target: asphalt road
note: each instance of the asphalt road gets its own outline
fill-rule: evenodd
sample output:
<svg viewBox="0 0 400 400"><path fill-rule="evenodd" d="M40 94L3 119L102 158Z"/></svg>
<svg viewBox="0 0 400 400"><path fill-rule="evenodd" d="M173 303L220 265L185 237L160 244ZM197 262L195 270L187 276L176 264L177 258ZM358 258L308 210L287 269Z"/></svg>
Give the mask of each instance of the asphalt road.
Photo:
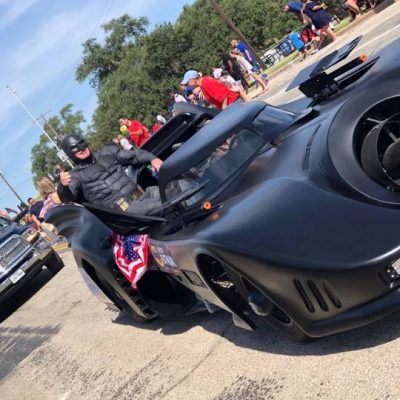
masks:
<svg viewBox="0 0 400 400"><path fill-rule="evenodd" d="M229 315L223 312L212 315L200 314L179 322L155 321L145 326L139 326L129 319L109 310L91 295L78 274L71 254L64 253L66 266L54 279L45 271L13 301L3 306L0 312L0 400L24 400L136 399L245 400L281 399L400 399L399 373L400 369L400 314L395 314L384 320L364 328L305 344L291 343L266 326L262 326L255 333L244 331L234 326ZM368 17L346 33L346 38L350 39L361 32L365 34L363 51L372 51L399 36L400 7L396 4L376 16ZM285 86L297 71L294 65L286 72L276 77L271 83L277 89L271 90L269 101L283 101L278 88Z"/></svg>

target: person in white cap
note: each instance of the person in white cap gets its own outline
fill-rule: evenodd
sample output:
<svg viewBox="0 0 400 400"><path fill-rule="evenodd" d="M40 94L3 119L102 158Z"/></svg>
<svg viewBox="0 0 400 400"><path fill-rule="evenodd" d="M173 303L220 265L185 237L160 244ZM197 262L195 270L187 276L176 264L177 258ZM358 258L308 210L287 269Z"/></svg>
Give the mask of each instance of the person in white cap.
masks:
<svg viewBox="0 0 400 400"><path fill-rule="evenodd" d="M244 92L236 89L232 89L215 79L208 76L200 76L198 72L194 70L188 70L185 74L181 83L183 85L187 85L193 88L200 88L205 100L218 109L225 109L229 105L237 101L242 98L244 101L248 101L247 96L243 97Z"/></svg>
<svg viewBox="0 0 400 400"><path fill-rule="evenodd" d="M246 99L246 101L250 101L251 99L246 93L242 85L241 81L235 81L233 77L231 76L227 70L223 70L222 68L213 68L213 77L218 80L232 89L235 89L244 92L240 94L242 98Z"/></svg>
<svg viewBox="0 0 400 400"><path fill-rule="evenodd" d="M156 117L156 120L162 124L163 124L163 125L167 123L166 119L161 115L158 114Z"/></svg>

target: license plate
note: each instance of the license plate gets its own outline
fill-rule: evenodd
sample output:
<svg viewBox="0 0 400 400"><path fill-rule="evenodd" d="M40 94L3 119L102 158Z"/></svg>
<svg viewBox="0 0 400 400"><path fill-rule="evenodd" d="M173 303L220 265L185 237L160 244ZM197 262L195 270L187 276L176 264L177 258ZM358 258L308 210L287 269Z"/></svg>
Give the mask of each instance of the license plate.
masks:
<svg viewBox="0 0 400 400"><path fill-rule="evenodd" d="M25 272L21 269L19 269L11 275L9 279L14 284L18 282L25 274Z"/></svg>

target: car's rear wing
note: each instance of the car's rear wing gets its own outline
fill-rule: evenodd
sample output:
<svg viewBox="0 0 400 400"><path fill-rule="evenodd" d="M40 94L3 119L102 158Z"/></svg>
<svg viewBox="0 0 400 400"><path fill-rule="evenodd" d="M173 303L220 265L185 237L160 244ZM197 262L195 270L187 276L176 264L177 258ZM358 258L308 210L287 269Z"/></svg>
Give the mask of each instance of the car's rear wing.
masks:
<svg viewBox="0 0 400 400"><path fill-rule="evenodd" d="M332 67L348 57L349 54L355 49L363 36L358 36L341 48L330 53L315 63L303 69L288 86L286 92L297 87L305 96L314 100L314 104L326 99L332 95L337 93L342 89L352 83L366 73L377 61L378 57L368 62L368 57L365 55L361 55L328 74L326 70ZM346 75L341 79L336 79L342 75Z"/></svg>

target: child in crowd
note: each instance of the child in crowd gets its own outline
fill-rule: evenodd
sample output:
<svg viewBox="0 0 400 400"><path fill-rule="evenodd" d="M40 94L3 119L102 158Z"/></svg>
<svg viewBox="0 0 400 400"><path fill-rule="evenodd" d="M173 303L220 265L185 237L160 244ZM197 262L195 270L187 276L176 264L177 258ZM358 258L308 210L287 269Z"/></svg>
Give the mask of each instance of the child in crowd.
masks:
<svg viewBox="0 0 400 400"><path fill-rule="evenodd" d="M288 39L293 49L296 49L302 56L301 62L302 61L306 58L306 57L308 53L305 46L304 42L300 39L300 34L290 29L287 31L288 37Z"/></svg>

